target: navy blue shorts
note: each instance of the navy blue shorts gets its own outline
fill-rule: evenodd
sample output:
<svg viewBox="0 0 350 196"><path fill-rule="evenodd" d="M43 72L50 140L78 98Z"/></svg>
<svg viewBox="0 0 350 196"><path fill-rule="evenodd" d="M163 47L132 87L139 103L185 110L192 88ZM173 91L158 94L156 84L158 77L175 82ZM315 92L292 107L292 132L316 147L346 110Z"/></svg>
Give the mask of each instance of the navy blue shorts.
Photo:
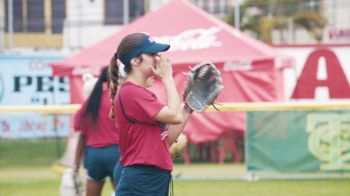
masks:
<svg viewBox="0 0 350 196"><path fill-rule="evenodd" d="M140 165L135 165L133 166L129 166L122 169L121 177L118 183L116 194L116 196L128 196L132 195L139 196L168 196L169 190L169 184L171 179L171 175L170 171L162 170L152 166Z"/></svg>
<svg viewBox="0 0 350 196"><path fill-rule="evenodd" d="M106 177L110 177L113 181L113 175L114 167L119 163L120 153L119 149L119 145L112 145L114 146L109 146L100 148L92 147L86 147L85 150L84 161L84 165L87 171L88 179L89 179L97 181L101 181L105 179Z"/></svg>
<svg viewBox="0 0 350 196"><path fill-rule="evenodd" d="M117 185L120 179L122 171L124 167L120 162L115 166L114 170L113 177L116 188L117 186Z"/></svg>

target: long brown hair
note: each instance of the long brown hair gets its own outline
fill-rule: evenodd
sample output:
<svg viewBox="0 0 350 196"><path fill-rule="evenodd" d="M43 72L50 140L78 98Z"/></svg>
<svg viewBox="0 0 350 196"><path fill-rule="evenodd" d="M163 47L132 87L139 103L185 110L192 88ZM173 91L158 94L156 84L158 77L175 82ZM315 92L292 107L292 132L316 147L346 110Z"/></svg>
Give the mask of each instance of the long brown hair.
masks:
<svg viewBox="0 0 350 196"><path fill-rule="evenodd" d="M118 90L120 76L119 73L119 68L118 64L117 59L121 59L121 57L125 55L131 51L138 45L142 42L147 35L143 33L133 33L124 37L120 43L117 49L117 51L113 56L110 61L109 69L110 87L110 91L111 103L112 103L110 112L109 116L112 120L113 119L115 118L114 105L114 100ZM124 70L126 74L130 73L132 69L130 62L124 62Z"/></svg>

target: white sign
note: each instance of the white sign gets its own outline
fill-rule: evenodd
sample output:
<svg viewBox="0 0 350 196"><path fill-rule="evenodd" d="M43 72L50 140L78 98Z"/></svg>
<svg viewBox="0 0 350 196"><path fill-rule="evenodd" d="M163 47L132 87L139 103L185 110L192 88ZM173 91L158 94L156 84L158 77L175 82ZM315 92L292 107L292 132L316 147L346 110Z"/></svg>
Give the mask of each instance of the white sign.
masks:
<svg viewBox="0 0 350 196"><path fill-rule="evenodd" d="M33 55L0 55L0 105L41 105L64 104L70 104L69 82L68 78L59 77L52 77L52 71L49 63L57 60L62 59L63 55L45 55L40 53ZM57 117L32 113L30 114L12 114L0 113L0 138L31 138L46 137L67 136L69 129L69 116L57 116Z"/></svg>
<svg viewBox="0 0 350 196"><path fill-rule="evenodd" d="M315 46L295 47L277 47L277 49L286 54L295 58L295 68L285 70L285 92L287 100L292 99L297 100L303 99L318 100L341 99L350 99L350 46L322 45L313 45Z"/></svg>

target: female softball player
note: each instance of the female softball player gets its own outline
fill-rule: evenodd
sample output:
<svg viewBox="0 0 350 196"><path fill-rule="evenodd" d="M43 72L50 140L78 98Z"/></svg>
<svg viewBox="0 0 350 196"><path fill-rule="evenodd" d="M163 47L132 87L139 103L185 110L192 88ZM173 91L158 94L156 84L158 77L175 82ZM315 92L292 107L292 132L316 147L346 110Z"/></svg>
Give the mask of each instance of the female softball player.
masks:
<svg viewBox="0 0 350 196"><path fill-rule="evenodd" d="M172 75L172 66L169 60L158 53L169 49L170 45L157 43L151 39L148 35L141 33L134 33L126 36L119 45L117 51L111 60L110 67L111 89L111 95L114 99L110 115L111 118L116 118L120 133L120 140L121 162L124 167L121 173L120 181L118 183L116 194L117 196L130 195L144 195L167 196L169 191L169 184L171 179L172 161L169 150L169 146L173 143L181 132L185 123L180 101ZM167 94L167 103L165 104L159 101L154 93L146 89L148 81L154 77L158 77L165 86ZM120 70L126 73L126 79L118 90ZM176 125L169 129L169 124Z"/></svg>
<svg viewBox="0 0 350 196"><path fill-rule="evenodd" d="M75 171L78 172L81 159L84 153L84 165L87 171L86 196L100 196L106 177L110 177L113 182L113 171L119 160L120 155L119 148L119 134L114 121L109 119L109 113L111 102L109 94L108 81L108 66L102 70L101 74L94 87L91 94L83 104L79 111L76 113L74 123L74 129L81 133L79 138L77 151L75 161Z"/></svg>

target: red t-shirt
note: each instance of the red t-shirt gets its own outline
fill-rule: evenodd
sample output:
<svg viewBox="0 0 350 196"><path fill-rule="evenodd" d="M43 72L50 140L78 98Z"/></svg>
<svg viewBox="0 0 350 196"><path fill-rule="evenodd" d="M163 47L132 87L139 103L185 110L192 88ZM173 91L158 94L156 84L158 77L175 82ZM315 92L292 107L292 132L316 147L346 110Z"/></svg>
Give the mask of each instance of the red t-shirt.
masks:
<svg viewBox="0 0 350 196"><path fill-rule="evenodd" d="M76 114L74 121L74 129L80 132L84 135L86 135L87 141L87 146L98 147L104 147L119 144L119 133L115 123L113 120L109 119L109 114L111 106L110 96L108 90L104 90L102 94L99 113L96 121L94 124L91 117L87 116L82 116L87 106L88 99L84 102L82 106Z"/></svg>
<svg viewBox="0 0 350 196"><path fill-rule="evenodd" d="M173 167L172 165L172 161L169 150L168 137L168 130L166 125L161 125L156 121L155 116L165 105L159 102L155 94L148 90L131 82L126 81L121 87L114 101L114 106L116 118L120 133L120 141L121 161L124 166L129 166L137 164L147 165L151 165L161 169L171 171ZM134 123L129 122L125 116L124 116L120 102L119 96L120 96L125 115Z"/></svg>

